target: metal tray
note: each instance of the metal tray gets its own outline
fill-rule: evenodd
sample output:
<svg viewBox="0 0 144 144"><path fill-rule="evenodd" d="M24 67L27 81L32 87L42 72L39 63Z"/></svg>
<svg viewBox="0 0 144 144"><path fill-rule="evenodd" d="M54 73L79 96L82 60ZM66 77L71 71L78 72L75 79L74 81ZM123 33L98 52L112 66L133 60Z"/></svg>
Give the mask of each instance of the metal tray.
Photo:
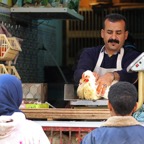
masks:
<svg viewBox="0 0 144 144"><path fill-rule="evenodd" d="M77 88L78 87L73 84L65 84L64 87L64 100L66 101L70 101L70 105L78 105L93 106L103 106L107 105L108 101L109 100L104 99L100 99L95 101L89 100L85 100L79 99L76 93Z"/></svg>

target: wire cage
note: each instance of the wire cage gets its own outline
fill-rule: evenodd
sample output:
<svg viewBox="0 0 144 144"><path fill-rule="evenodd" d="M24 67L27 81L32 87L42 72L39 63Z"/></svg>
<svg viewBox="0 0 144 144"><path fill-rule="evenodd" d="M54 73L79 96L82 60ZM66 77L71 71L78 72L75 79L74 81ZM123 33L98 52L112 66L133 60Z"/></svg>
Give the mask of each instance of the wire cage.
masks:
<svg viewBox="0 0 144 144"><path fill-rule="evenodd" d="M10 61L14 60L14 59L17 55L19 52L20 51L22 51L20 46L16 38L14 37L10 37L8 38L4 35L6 34L0 34L0 60L3 61Z"/></svg>
<svg viewBox="0 0 144 144"><path fill-rule="evenodd" d="M51 143L52 144L80 144L80 143L84 136L90 132L91 131L95 129L91 127L83 128L85 127L57 127L59 126L55 127L48 127L44 126L43 129L47 135Z"/></svg>
<svg viewBox="0 0 144 144"><path fill-rule="evenodd" d="M6 37L6 35L4 34L0 34L0 61L6 61L6 65L2 64L0 64L0 74L7 74L7 73L17 76L20 80L20 77L15 67L16 66L11 66L12 60L16 59L19 53L19 51L22 51L19 43L15 37Z"/></svg>

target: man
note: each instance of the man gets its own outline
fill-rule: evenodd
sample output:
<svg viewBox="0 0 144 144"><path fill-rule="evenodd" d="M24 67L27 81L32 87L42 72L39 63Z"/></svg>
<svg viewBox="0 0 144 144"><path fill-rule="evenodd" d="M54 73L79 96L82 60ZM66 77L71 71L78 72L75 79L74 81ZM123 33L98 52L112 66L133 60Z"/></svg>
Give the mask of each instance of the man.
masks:
<svg viewBox="0 0 144 144"><path fill-rule="evenodd" d="M95 76L97 80L98 87L97 88L97 93L101 93L103 95L106 89L106 87L111 85L114 80L121 81L127 81L131 83L135 83L137 80L137 74L136 72L132 73L128 73L126 69L129 64L140 54L139 52L131 48L125 47L126 48L123 47L124 43L128 36L128 34L126 18L119 14L114 13L107 15L104 20L103 27L101 31L101 37L103 38L104 42L104 46L100 46L91 48L86 48L82 53L78 62L76 69L74 73L74 80L76 84L78 84L84 71L89 70L93 71L93 73Z"/></svg>
<svg viewBox="0 0 144 144"><path fill-rule="evenodd" d="M118 82L110 87L110 90L108 94L109 101L108 102L108 107L110 111L111 115L112 116L105 121L101 127L95 129L85 136L82 141L81 144L142 144L144 141L144 137L143 135L144 131L144 127L130 115L136 110L137 106L137 91L134 85L128 82Z"/></svg>

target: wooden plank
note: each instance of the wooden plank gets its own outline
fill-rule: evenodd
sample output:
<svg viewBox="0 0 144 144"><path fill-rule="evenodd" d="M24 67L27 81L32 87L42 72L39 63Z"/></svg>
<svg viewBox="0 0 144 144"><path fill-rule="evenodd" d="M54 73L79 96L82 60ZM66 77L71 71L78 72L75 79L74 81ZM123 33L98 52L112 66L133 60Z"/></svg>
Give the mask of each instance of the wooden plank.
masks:
<svg viewBox="0 0 144 144"><path fill-rule="evenodd" d="M144 3L128 3L122 2L124 3L113 3L113 6L133 6L144 5Z"/></svg>
<svg viewBox="0 0 144 144"><path fill-rule="evenodd" d="M137 6L121 6L120 9L121 10L127 9L125 10L132 9L143 9L144 7L144 5L139 5Z"/></svg>
<svg viewBox="0 0 144 144"><path fill-rule="evenodd" d="M97 109L79 109L63 108L58 108L54 109L50 108L51 109L22 109L22 110L25 114L27 118L32 119L45 119L49 120L62 119L81 120L99 120L108 119L106 118L110 117L110 113L108 109L107 108L103 109L105 108L99 109L101 108Z"/></svg>

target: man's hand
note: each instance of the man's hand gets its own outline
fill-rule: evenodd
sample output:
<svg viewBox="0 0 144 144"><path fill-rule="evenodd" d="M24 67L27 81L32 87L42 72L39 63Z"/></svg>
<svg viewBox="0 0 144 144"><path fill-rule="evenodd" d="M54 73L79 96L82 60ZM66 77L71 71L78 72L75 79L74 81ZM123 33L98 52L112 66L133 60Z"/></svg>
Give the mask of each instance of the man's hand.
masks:
<svg viewBox="0 0 144 144"><path fill-rule="evenodd" d="M97 89L97 93L101 95L104 95L105 92L107 87L111 85L113 81L114 79L115 81L115 77L113 73L111 72L105 74L104 75L99 77L97 80L96 84L98 85Z"/></svg>

